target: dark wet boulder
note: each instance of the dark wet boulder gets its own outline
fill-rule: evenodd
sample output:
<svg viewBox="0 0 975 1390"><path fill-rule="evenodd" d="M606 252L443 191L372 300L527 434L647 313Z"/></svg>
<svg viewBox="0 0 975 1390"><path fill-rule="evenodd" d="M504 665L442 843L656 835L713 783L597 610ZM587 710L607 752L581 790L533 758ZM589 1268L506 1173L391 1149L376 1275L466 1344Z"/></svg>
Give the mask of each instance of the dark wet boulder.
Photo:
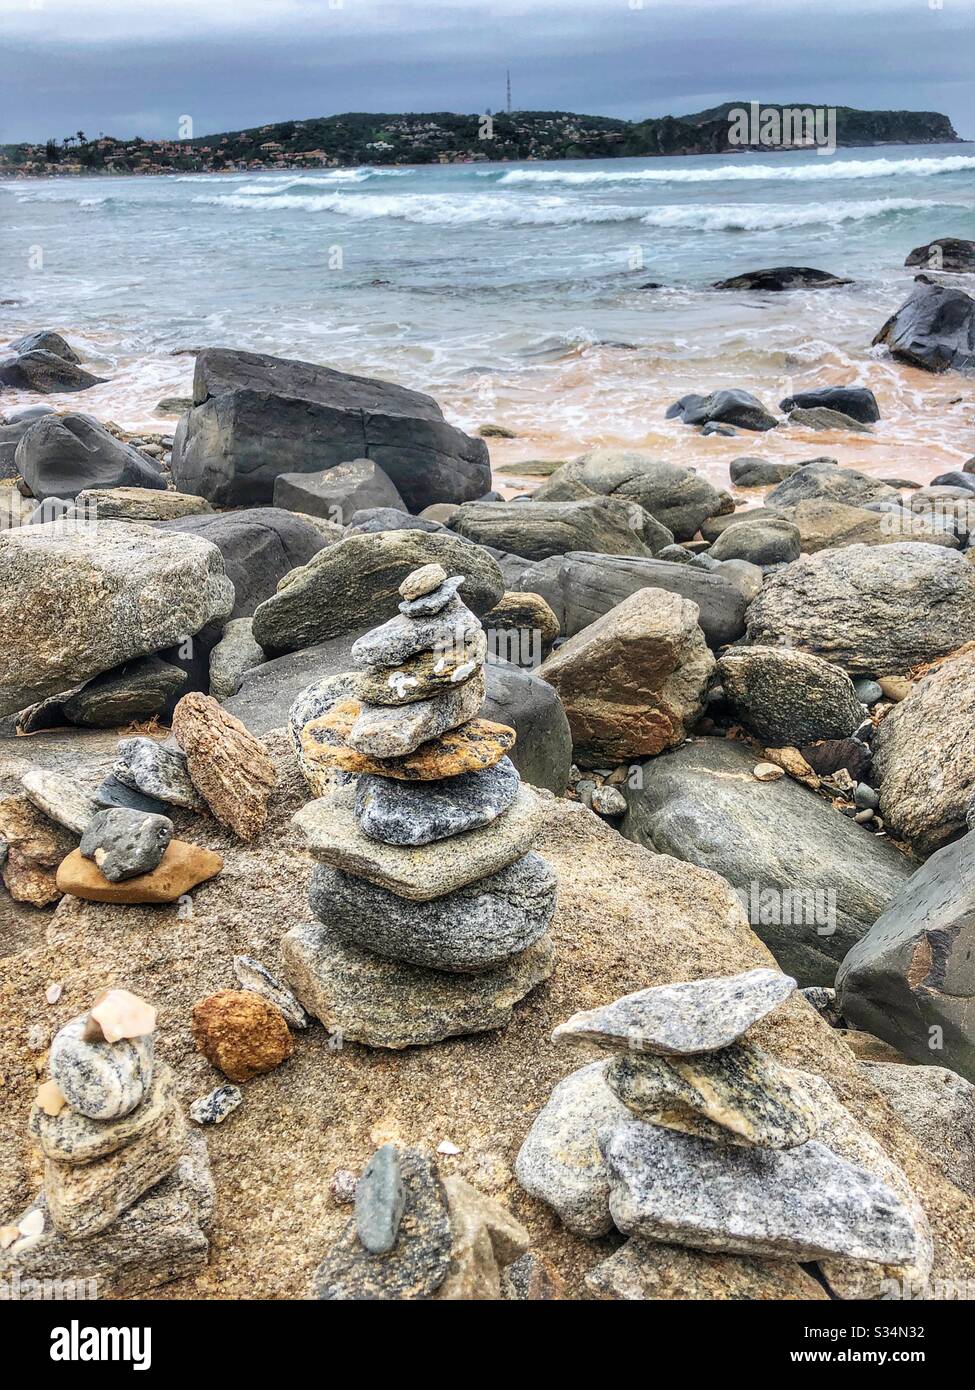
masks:
<svg viewBox="0 0 975 1390"><path fill-rule="evenodd" d="M31 424L17 445L15 459L17 470L32 494L41 501L49 497L72 499L83 490L128 487L165 490L166 482L157 465L130 446L119 441L93 418L82 414L45 415Z"/></svg>
<svg viewBox="0 0 975 1390"><path fill-rule="evenodd" d="M18 477L18 472L15 461L16 449L24 435L34 422L30 419L0 425L0 480L10 479Z"/></svg>
<svg viewBox="0 0 975 1390"><path fill-rule="evenodd" d="M975 1080L975 894L975 836L969 834L933 854L891 900L865 936L849 952L836 975L836 1007L849 1024L891 1043L899 1052L917 1062L948 1067L970 1080Z"/></svg>
<svg viewBox="0 0 975 1390"><path fill-rule="evenodd" d="M787 520L766 518L750 522L746 521L740 526L730 528L721 535L707 554L707 558L717 561L737 559L747 561L757 566L789 563L800 556L800 532L794 524Z"/></svg>
<svg viewBox="0 0 975 1390"><path fill-rule="evenodd" d="M826 288L847 285L853 283L852 279L838 277L828 272L809 267L782 266L743 273L715 283L712 288L723 290L754 290L780 292L789 290Z"/></svg>
<svg viewBox="0 0 975 1390"><path fill-rule="evenodd" d="M797 409L826 408L865 424L874 423L880 419L880 412L873 392L867 388L855 387L823 387L797 393L780 401L780 408L787 413Z"/></svg>
<svg viewBox="0 0 975 1390"><path fill-rule="evenodd" d="M43 393L75 392L85 390L106 380L89 373L75 363L49 351L34 349L0 363L0 386L9 387Z"/></svg>
<svg viewBox="0 0 975 1390"><path fill-rule="evenodd" d="M52 330L41 330L21 337L9 344L10 350L19 355L35 351L44 351L59 357L70 363L79 364L82 358L71 347L62 335Z"/></svg>
<svg viewBox="0 0 975 1390"><path fill-rule="evenodd" d="M754 431L766 431L775 427L780 423L753 394L741 389L733 388L718 391L705 396L694 394L683 397L669 407L666 413L667 418L681 418L685 424L702 426L716 422Z"/></svg>
<svg viewBox="0 0 975 1390"><path fill-rule="evenodd" d="M909 267L918 266L937 271L950 272L968 272L975 271L975 241L951 237L944 237L912 250L908 255L904 264Z"/></svg>
<svg viewBox="0 0 975 1390"><path fill-rule="evenodd" d="M896 359L932 372L958 371L967 374L975 373L975 299L959 289L933 283L923 276L918 276L913 293L887 321L875 336L873 343L885 345Z"/></svg>
<svg viewBox="0 0 975 1390"><path fill-rule="evenodd" d="M276 479L282 473L315 473L357 459L369 459L387 475L409 509L415 513L434 503L470 501L484 495L492 483L487 445L446 423L439 406L430 397L384 382L285 359L221 349L207 349L197 356L194 384L194 407L179 423L173 450L173 473L178 489L202 495L219 505L271 503Z"/></svg>

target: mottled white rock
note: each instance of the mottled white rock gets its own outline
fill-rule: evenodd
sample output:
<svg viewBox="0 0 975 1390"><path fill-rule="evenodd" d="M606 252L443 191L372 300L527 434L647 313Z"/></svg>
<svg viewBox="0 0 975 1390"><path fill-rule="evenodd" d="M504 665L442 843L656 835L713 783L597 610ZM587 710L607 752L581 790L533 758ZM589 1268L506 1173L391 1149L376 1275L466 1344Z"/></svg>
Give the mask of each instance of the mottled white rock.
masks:
<svg viewBox="0 0 975 1390"><path fill-rule="evenodd" d="M83 1037L87 1023L87 1014L70 1020L55 1036L49 1054L49 1072L73 1110L89 1118L106 1120L129 1114L142 1102L152 1083L154 1058L154 1039L152 1034L113 1043L85 1041Z"/></svg>

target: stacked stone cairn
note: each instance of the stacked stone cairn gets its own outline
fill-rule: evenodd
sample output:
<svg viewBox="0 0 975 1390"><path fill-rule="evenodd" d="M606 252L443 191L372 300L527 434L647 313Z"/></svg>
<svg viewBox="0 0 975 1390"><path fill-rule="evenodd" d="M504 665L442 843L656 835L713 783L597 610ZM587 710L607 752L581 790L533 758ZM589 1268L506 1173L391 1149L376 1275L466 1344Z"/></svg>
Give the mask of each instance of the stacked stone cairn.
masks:
<svg viewBox="0 0 975 1390"><path fill-rule="evenodd" d="M499 1204L454 1175L442 1181L432 1159L420 1151L386 1143L373 1154L354 1187L354 1214L316 1272L313 1287L315 1297L325 1300L468 1301L508 1298L506 1271L517 1262L531 1259L527 1231Z"/></svg>
<svg viewBox="0 0 975 1390"><path fill-rule="evenodd" d="M67 1022L52 1040L48 1058L49 1079L41 1085L29 1119L29 1135L43 1157L43 1188L17 1221L0 1229L0 1279L21 1298L128 1296L191 1273L206 1263L209 1249L206 1231L213 1214L213 1188L204 1138L188 1131L169 1068L154 1057L156 1010L126 989L111 989L98 998L90 1011Z"/></svg>
<svg viewBox="0 0 975 1390"><path fill-rule="evenodd" d="M753 1284L762 1258L773 1261L780 1281L791 1260L795 1280L807 1280L797 1263L819 1261L821 1274L838 1296L878 1296L868 1273L915 1276L930 1268L930 1234L903 1173L838 1101L823 1078L783 1066L745 1035L795 990L794 979L762 967L739 975L650 988L574 1016L554 1030L553 1040L609 1051L609 1061L592 1061L560 1083L528 1134L516 1161L516 1176L525 1190L554 1207L570 1230L595 1238L616 1228L631 1240L589 1275L589 1287L600 1297L650 1297L677 1246L706 1254L712 1280L715 1254L730 1258L723 1262L739 1281L745 1269Z"/></svg>
<svg viewBox="0 0 975 1390"><path fill-rule="evenodd" d="M292 734L304 771L321 795L293 818L318 863L310 884L310 902L319 922L294 928L284 937L282 953L289 982L306 1010L347 1039L381 1047L401 1048L506 1025L513 1005L552 973L554 953L548 930L555 908L556 880L552 868L530 848L539 830L543 805L506 756L516 737L512 729L477 717L485 695L485 637L480 622L457 595L464 580L431 563L404 578L398 615L355 641L350 654L359 671L335 677L301 693L292 711Z"/></svg>

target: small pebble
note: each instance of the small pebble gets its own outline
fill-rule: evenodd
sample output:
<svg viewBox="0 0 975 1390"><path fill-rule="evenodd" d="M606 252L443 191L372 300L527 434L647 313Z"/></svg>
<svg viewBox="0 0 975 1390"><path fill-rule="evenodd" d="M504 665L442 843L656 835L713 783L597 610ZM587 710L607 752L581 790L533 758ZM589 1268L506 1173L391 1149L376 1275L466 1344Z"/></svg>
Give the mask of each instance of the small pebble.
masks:
<svg viewBox="0 0 975 1390"><path fill-rule="evenodd" d="M354 1202L358 1179L355 1173L347 1169L336 1169L330 1182L329 1189L331 1197L336 1204L346 1205Z"/></svg>
<svg viewBox="0 0 975 1390"><path fill-rule="evenodd" d="M868 808L856 812L853 818L856 823L865 824L873 819L874 813L872 809Z"/></svg>
<svg viewBox="0 0 975 1390"><path fill-rule="evenodd" d="M439 563L431 563L422 566L411 572L401 583L398 591L402 598L408 601L414 600L434 591L447 580L447 572Z"/></svg>
<svg viewBox="0 0 975 1390"><path fill-rule="evenodd" d="M875 704L884 697L881 685L876 681L869 679L854 680L854 690L857 697L863 704L869 707Z"/></svg>
<svg viewBox="0 0 975 1390"><path fill-rule="evenodd" d="M753 775L758 781L769 782L778 780L785 776L784 770L774 764L767 762L760 762L753 769Z"/></svg>
<svg viewBox="0 0 975 1390"><path fill-rule="evenodd" d="M377 1150L367 1164L357 1184L355 1198L355 1226L360 1243L372 1254L386 1253L395 1246L405 1205L405 1191L402 1179L398 1149L395 1144L387 1143Z"/></svg>
<svg viewBox="0 0 975 1390"><path fill-rule="evenodd" d="M45 997L48 1004L52 1005L58 1003L63 991L63 985L60 983L53 983L46 988Z"/></svg>
<svg viewBox="0 0 975 1390"><path fill-rule="evenodd" d="M35 1024L29 1030L27 1036L27 1046L30 1051L36 1053L42 1052L48 1046L50 1039L50 1033L46 1026L39 1024Z"/></svg>
<svg viewBox="0 0 975 1390"><path fill-rule="evenodd" d="M215 1089L208 1095L192 1102L189 1108L190 1119L202 1126L220 1124L241 1104L243 1097L241 1090L235 1085L224 1085Z"/></svg>
<svg viewBox="0 0 975 1390"><path fill-rule="evenodd" d="M454 1156L460 1154L461 1150L449 1140L443 1140L437 1147L438 1154Z"/></svg>
<svg viewBox="0 0 975 1390"><path fill-rule="evenodd" d="M857 784L854 793L854 801L859 810L867 809L874 811L879 807L880 799L878 792L868 784L862 782Z"/></svg>
<svg viewBox="0 0 975 1390"><path fill-rule="evenodd" d="M595 789L592 795L591 802L592 809L600 815L614 817L620 816L626 813L628 806L626 799L616 787L605 785Z"/></svg>

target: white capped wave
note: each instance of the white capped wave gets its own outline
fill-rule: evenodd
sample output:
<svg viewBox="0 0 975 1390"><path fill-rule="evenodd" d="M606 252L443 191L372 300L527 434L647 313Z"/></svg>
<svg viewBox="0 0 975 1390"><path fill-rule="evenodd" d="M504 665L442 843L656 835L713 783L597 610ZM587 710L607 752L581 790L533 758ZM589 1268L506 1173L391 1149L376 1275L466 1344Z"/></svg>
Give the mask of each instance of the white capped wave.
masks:
<svg viewBox="0 0 975 1390"><path fill-rule="evenodd" d="M718 168L670 168L575 171L515 169L497 176L496 171L481 171L481 177L496 177L498 185L562 184L582 186L635 183L694 183L779 180L801 182L828 179L845 180L902 176L927 177L975 170L975 156L958 155L938 158L857 160L833 160L818 156L814 162L798 165L783 163L775 165L729 162Z"/></svg>
<svg viewBox="0 0 975 1390"><path fill-rule="evenodd" d="M340 192L314 195L276 191L258 198L240 193L197 197L193 202L246 211L297 211L331 213L359 220L396 219L427 225L564 226L583 224L638 222L650 227L708 231L756 231L818 225L834 225L892 214L953 205L934 200L893 198L799 205L759 204L672 205L650 209L608 204L588 204L556 196L540 196L531 200L484 194L345 194Z"/></svg>

